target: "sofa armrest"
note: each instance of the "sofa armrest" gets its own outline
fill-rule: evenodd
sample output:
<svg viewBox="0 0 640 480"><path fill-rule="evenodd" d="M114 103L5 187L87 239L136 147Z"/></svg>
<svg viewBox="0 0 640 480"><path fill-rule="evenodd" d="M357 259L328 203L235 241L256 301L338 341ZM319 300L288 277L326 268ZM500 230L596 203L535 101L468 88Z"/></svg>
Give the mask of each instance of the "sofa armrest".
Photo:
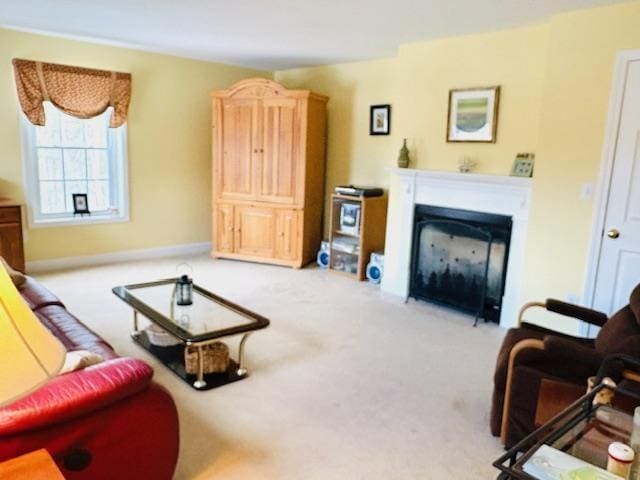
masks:
<svg viewBox="0 0 640 480"><path fill-rule="evenodd" d="M554 299L547 299L545 303L547 310L562 315L577 319L599 327L603 326L608 319L607 315L601 312L585 307L569 303Z"/></svg>
<svg viewBox="0 0 640 480"><path fill-rule="evenodd" d="M100 409L139 392L148 387L153 375L153 369L143 361L132 358L117 358L80 370L56 377L35 392L7 406L0 408L0 436L4 436L44 428L70 420Z"/></svg>
<svg viewBox="0 0 640 480"><path fill-rule="evenodd" d="M544 350L550 359L557 359L558 362L562 362L565 367L571 364L576 366L576 369L587 370L594 373L598 371L603 359L594 349L563 337L549 335L544 338Z"/></svg>

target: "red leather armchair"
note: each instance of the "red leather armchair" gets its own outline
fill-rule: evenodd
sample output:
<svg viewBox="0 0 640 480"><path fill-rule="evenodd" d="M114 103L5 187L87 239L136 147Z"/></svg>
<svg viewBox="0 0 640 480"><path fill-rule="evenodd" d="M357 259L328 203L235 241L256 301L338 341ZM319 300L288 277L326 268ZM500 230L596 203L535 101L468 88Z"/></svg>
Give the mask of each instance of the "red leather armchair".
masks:
<svg viewBox="0 0 640 480"><path fill-rule="evenodd" d="M172 479L177 461L179 431L177 411L171 395L163 388L152 381L153 370L141 360L130 358L119 358L107 343L67 311L62 303L52 293L30 278L20 289L24 298L40 319L69 350L82 349L100 353L107 361L90 367L57 377L30 395L0 409L0 462L43 447L49 451L67 480L85 480Z"/></svg>

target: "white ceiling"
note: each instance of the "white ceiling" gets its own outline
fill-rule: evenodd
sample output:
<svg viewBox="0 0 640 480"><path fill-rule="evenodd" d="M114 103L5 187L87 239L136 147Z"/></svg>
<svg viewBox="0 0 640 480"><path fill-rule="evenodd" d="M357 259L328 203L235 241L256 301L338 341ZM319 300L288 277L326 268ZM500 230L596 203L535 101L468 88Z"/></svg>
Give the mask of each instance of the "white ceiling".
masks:
<svg viewBox="0 0 640 480"><path fill-rule="evenodd" d="M465 34L477 33L542 22L554 13L587 7L617 3L621 0L315 0L15 0L0 0L0 25L129 46L187 57L228 63L272 70L393 56L401 43Z"/></svg>

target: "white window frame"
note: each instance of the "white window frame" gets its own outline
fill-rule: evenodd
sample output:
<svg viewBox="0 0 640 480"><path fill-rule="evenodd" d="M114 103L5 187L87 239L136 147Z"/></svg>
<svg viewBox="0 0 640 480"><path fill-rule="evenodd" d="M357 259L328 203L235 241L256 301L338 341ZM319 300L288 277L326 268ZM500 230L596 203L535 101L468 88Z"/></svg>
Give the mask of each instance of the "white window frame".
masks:
<svg viewBox="0 0 640 480"><path fill-rule="evenodd" d="M122 160L119 162L109 162L110 176L113 180L110 184L112 198L117 198L118 210L114 212L98 212L81 216L68 212L57 214L40 214L40 195L36 138L36 126L31 123L24 113L20 110L20 124L25 187L28 210L28 223L30 228L42 228L94 224L129 222L130 218L129 213L128 158L127 152L128 148L127 128L126 124L116 129L108 128L108 142L110 154L114 154ZM112 185L115 181L118 185L117 192L113 192Z"/></svg>

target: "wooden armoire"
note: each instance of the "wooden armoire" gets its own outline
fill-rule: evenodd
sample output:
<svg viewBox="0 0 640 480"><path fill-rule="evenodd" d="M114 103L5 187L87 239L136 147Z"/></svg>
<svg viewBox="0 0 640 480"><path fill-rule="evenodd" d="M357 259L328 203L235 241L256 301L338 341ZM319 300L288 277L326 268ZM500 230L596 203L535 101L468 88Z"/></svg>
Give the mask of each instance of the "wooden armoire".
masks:
<svg viewBox="0 0 640 480"><path fill-rule="evenodd" d="M326 118L327 97L305 90L289 90L277 83L266 79L256 78L241 81L225 90L211 92L213 107L213 244L212 256L217 257L279 264L298 268L314 260L321 241L325 169Z"/></svg>

